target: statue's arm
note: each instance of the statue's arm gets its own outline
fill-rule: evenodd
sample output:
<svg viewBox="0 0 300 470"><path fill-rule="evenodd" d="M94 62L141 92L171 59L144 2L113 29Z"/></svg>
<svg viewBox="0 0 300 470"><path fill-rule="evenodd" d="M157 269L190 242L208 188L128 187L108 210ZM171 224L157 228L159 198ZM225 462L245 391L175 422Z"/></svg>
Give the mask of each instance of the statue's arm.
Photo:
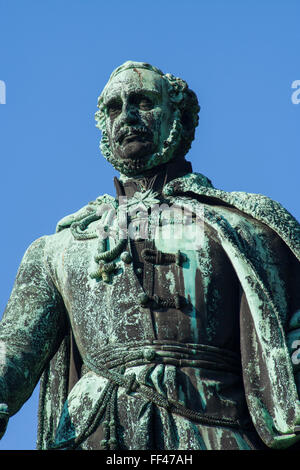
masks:
<svg viewBox="0 0 300 470"><path fill-rule="evenodd" d="M33 243L25 253L17 274L14 286L0 325L0 438L5 430L7 418L16 413L32 393L46 365L58 348L65 334L67 323L67 317L62 299L51 278L45 254L46 237L42 237Z"/></svg>

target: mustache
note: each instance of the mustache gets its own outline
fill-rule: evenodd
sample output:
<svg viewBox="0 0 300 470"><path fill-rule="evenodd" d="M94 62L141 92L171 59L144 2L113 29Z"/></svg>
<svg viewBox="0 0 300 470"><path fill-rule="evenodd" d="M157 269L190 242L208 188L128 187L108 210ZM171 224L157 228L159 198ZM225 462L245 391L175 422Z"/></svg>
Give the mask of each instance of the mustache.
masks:
<svg viewBox="0 0 300 470"><path fill-rule="evenodd" d="M120 145L124 139L128 136L130 135L139 136L139 137L152 139L153 135L152 131L145 126L127 126L122 128L116 132L115 137L116 140Z"/></svg>

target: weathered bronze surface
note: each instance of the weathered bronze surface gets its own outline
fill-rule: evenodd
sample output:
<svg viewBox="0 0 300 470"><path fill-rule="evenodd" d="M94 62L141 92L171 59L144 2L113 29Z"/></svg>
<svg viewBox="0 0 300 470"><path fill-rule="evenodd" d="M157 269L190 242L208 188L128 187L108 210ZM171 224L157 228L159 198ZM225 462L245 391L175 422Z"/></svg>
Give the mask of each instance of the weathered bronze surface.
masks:
<svg viewBox="0 0 300 470"><path fill-rule="evenodd" d="M0 372L0 421L3 435L10 416L16 413L28 398L41 377L38 440L38 449L132 449L170 450L295 448L299 439L300 411L298 392L300 381L297 348L300 343L299 242L299 223L278 203L262 195L216 190L209 179L193 170L185 156L191 145L198 122L198 99L184 81L145 63L127 62L113 72L99 99L95 122L102 132L101 152L121 174L115 180L116 196L103 195L58 223L56 233L36 240L25 253L0 328L1 351Z"/></svg>

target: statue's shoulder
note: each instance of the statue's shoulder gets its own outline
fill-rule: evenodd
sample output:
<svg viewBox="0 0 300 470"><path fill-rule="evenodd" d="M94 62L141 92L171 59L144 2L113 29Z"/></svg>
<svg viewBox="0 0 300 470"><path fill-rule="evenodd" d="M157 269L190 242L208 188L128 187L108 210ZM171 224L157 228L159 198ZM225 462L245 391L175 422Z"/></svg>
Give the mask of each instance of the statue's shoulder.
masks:
<svg viewBox="0 0 300 470"><path fill-rule="evenodd" d="M68 229L76 226L76 223L87 221L90 218L96 218L95 215L99 220L99 208L104 206L108 209L115 208L117 203L115 198L107 194L98 196L94 201L91 201L75 212L68 215L59 220L57 224L55 233L44 235L33 241L28 247L24 255L24 263L32 262L44 259L53 259L56 255L69 240L70 233ZM86 239L89 238L85 236L82 238Z"/></svg>
<svg viewBox="0 0 300 470"><path fill-rule="evenodd" d="M199 173L190 173L182 177L176 179L167 184L164 190L164 193L169 196L176 196L176 193L188 193L207 197L227 204L237 208L246 213L248 213L256 218L263 217L269 217L273 216L275 218L294 219L292 215L278 202L265 195L240 191L234 191L230 192L215 188L210 179Z"/></svg>
<svg viewBox="0 0 300 470"><path fill-rule="evenodd" d="M200 173L191 173L171 181L164 189L164 193L169 196L176 196L176 194L181 194L188 193L189 195L201 196L218 204L218 202L225 204L239 210L240 212L250 216L266 225L276 232L300 258L300 227L299 223L288 210L283 207L280 203L267 196L260 194L237 191L230 192L218 189L214 187L209 179Z"/></svg>
<svg viewBox="0 0 300 470"><path fill-rule="evenodd" d="M264 195L255 193L251 193L240 191L225 191L214 187L210 179L200 173L193 172L173 180L168 183L164 189L164 193L169 196L174 195L177 193L192 193L218 199L231 205L242 204L252 210L260 209L265 211L277 209L280 209L287 212L281 204Z"/></svg>
<svg viewBox="0 0 300 470"><path fill-rule="evenodd" d="M74 222L79 222L84 219L91 215L95 214L99 208L105 204L112 207L116 207L116 199L110 195L104 194L105 195L98 196L95 200L90 202L75 212L68 215L59 220L56 227L56 233L60 232L65 229L69 228Z"/></svg>

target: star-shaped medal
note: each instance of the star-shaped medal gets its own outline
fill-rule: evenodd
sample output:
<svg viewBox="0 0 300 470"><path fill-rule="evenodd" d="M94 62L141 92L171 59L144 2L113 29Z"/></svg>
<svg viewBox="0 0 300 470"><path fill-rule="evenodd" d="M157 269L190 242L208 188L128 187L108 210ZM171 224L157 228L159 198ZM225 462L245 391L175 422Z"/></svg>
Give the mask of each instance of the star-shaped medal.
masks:
<svg viewBox="0 0 300 470"><path fill-rule="evenodd" d="M147 209L157 204L159 204L159 199L157 199L158 193L154 192L150 189L149 189L144 192L135 192L134 196L127 201L127 207L134 211L139 210L149 210Z"/></svg>

